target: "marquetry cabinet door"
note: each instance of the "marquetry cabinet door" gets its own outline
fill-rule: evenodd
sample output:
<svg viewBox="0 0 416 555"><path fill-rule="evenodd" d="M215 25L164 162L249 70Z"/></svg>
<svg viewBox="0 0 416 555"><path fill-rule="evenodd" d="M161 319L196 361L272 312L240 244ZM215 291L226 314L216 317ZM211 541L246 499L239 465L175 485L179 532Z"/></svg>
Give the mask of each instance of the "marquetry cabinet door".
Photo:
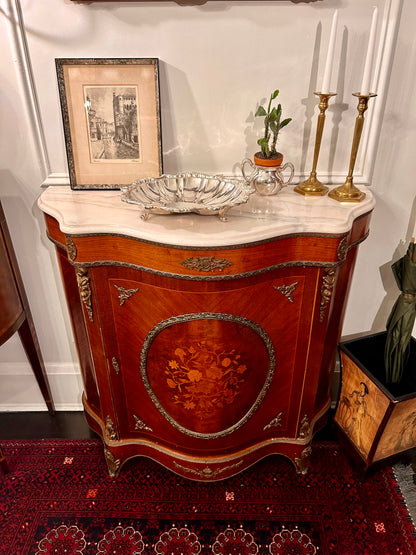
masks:
<svg viewBox="0 0 416 555"><path fill-rule="evenodd" d="M314 303L314 292L319 270L312 268L288 268L259 275L254 278L211 281L195 281L157 276L133 269L108 266L92 268L115 411L115 426L120 438L150 437L167 446L180 445L186 450L220 451L233 449L242 444L278 436L296 436L298 427L308 343L308 336Z"/></svg>

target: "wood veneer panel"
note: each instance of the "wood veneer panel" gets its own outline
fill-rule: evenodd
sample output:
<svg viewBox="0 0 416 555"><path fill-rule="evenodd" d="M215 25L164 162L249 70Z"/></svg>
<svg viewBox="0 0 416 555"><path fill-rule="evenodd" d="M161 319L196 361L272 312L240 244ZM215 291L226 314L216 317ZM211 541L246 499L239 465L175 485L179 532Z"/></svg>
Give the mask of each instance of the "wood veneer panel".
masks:
<svg viewBox="0 0 416 555"><path fill-rule="evenodd" d="M223 249L219 248L210 250L204 249L199 250L155 245L138 240L114 236L104 236L82 237L71 236L77 250L74 262L81 264L96 264L100 262L115 262L140 266L157 271L183 275L230 275L255 271L279 265L294 264L299 265L303 263L339 263L338 248L340 241L340 237L319 237L309 236L289 237L252 246ZM221 270L207 271L192 269L183 264L186 260L201 257L209 258L214 256L217 261L223 259L231 264Z"/></svg>
<svg viewBox="0 0 416 555"><path fill-rule="evenodd" d="M59 245L65 246L66 242L66 238L64 233L60 229L58 221L46 213L44 216L49 238L55 242L61 244Z"/></svg>
<svg viewBox="0 0 416 555"><path fill-rule="evenodd" d="M84 314L79 295L79 291L74 268L67 260L66 252L61 249L57 249L57 256L61 271L62 279L64 284L68 307L70 314L73 331L75 338L85 390L89 402L94 410L99 413L100 411L100 397L98 391L94 364L84 318Z"/></svg>

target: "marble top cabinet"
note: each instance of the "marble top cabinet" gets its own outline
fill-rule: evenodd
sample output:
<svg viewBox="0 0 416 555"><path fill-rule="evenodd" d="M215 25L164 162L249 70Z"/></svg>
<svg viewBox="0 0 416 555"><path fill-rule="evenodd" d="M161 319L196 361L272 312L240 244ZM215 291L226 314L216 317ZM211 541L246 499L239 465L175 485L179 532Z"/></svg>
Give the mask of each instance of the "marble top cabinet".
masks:
<svg viewBox="0 0 416 555"><path fill-rule="evenodd" d="M120 191L76 191L60 186L46 188L38 202L45 215L48 235L55 244L80 359L84 385L83 403L88 424L102 437L110 475L117 475L126 460L139 455L150 457L185 478L204 481L220 480L235 475L265 456L278 453L292 459L297 473L307 472L314 434L324 424L330 407L332 375L350 281L359 244L367 237L374 199L370 191L359 204L341 204L327 197L302 197L288 187L275 197L252 196L248 203L231 210L225 223L214 216L191 215L151 215L147 221L140 219L140 208L121 202Z"/></svg>

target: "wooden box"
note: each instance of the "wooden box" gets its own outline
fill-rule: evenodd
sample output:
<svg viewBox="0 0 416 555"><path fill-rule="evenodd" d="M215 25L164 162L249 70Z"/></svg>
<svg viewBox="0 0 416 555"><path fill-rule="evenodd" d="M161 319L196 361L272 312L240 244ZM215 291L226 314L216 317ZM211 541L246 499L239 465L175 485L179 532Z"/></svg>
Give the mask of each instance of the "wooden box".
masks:
<svg viewBox="0 0 416 555"><path fill-rule="evenodd" d="M384 382L384 350L387 333L383 332L339 344L342 368L342 385L334 422L346 437L364 463L365 468L376 462L416 447L416 342L412 337L410 357L401 387L387 388Z"/></svg>

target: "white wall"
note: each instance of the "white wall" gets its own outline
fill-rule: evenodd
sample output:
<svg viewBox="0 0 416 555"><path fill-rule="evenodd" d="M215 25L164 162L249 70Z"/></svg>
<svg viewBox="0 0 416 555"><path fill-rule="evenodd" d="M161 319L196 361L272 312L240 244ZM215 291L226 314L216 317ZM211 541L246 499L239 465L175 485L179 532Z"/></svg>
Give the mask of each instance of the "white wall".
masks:
<svg viewBox="0 0 416 555"><path fill-rule="evenodd" d="M255 152L259 122L254 122L255 107L275 88L279 88L285 116L294 120L282 134L279 147L296 166L296 181L309 174L315 135L317 103L313 93L321 84L332 16L335 8L339 9L339 27L332 85L338 94L329 107L318 169L322 181L341 183L347 174L357 102L351 93L359 90L373 4L380 8L379 36L383 39L377 56L375 83L378 97L370 102L356 169L355 183L370 184L378 199L369 239L361 246L349 301L344 328L345 335L382 330L397 292L389 267L402 254L411 236L416 217L416 205L412 178L416 136L415 108L416 42L414 31L416 8L415 0L277 0L209 1L153 2L103 2L80 4L67 0L0 0L0 173L0 193L30 303L57 408L62 410L80 408L81 387L77 358L53 247L46 238L43 218L36 204L43 183L68 183L66 158L54 62L55 57L159 57L164 168L168 173L182 170L239 173L239 161ZM17 335L0 348L0 410L44 410L43 402Z"/></svg>

